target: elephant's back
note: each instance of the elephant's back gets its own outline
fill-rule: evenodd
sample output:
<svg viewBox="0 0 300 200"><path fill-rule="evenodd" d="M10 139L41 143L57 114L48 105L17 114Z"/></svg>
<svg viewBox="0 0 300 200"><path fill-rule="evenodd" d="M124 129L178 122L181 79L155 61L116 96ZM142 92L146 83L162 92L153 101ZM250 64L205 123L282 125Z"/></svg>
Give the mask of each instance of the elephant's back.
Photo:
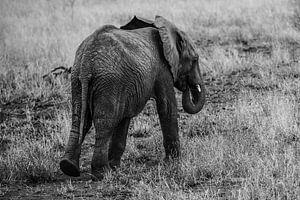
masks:
<svg viewBox="0 0 300 200"><path fill-rule="evenodd" d="M152 58L154 58L156 53L154 49L153 39L149 38L151 34L141 34L137 32L133 31L122 30L115 27L116 26L107 25L97 30L91 35L84 40L80 46L77 51L77 60L81 60L81 64L86 64L87 62L90 67L93 67L92 71L99 75L99 70L103 73L107 73L111 72L115 73L124 71L133 66L149 66L156 61ZM137 70L142 67L138 67Z"/></svg>
<svg viewBox="0 0 300 200"><path fill-rule="evenodd" d="M106 26L96 31L86 39L79 49L78 59L80 67L79 74L80 74L87 69L92 76L91 90L109 98L123 99L122 102L126 102L126 107L134 108L136 109L125 112L129 115L136 114L139 110L143 108L144 104L149 98L152 93L154 83L160 67L159 63L161 59L159 55L157 44L158 43L156 29L145 29L137 31L132 31L122 30L112 26Z"/></svg>

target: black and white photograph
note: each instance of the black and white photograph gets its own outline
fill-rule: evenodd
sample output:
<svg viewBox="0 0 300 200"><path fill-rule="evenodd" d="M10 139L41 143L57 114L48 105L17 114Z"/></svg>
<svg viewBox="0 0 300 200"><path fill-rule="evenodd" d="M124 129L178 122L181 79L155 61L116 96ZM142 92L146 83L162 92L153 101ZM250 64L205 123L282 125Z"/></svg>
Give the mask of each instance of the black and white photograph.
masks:
<svg viewBox="0 0 300 200"><path fill-rule="evenodd" d="M270 200L300 200L300 0L0 0L0 200L78 200Z"/></svg>

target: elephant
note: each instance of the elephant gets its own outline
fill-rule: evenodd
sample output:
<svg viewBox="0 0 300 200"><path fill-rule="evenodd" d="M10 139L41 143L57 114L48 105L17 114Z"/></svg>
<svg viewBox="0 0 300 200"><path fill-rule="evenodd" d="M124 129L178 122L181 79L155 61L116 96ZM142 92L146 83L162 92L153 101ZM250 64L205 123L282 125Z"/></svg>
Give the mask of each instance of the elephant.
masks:
<svg viewBox="0 0 300 200"><path fill-rule="evenodd" d="M129 23L119 28L112 25L104 25L89 36L80 44L76 52L75 59L71 74L72 114L72 124L68 141L64 155L60 162L60 168L67 176L80 176L79 161L82 143L93 122L95 129L95 143L91 166L92 175L100 179L106 171L120 166L121 157L125 149L130 120L142 111L147 101L151 98L155 100L163 137L163 144L165 151L165 161L180 160L180 140L178 132L178 113L174 87L182 92L182 103L184 111L190 114L198 113L203 108L205 101L205 89L199 65L199 56L192 41L188 35L162 16L156 16L154 21L139 18L135 16Z"/></svg>

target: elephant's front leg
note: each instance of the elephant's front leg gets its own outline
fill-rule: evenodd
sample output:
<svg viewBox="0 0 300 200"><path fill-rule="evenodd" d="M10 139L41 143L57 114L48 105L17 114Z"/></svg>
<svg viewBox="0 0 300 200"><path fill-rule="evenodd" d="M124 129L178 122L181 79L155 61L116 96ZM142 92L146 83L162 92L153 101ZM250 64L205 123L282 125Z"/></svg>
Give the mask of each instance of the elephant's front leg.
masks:
<svg viewBox="0 0 300 200"><path fill-rule="evenodd" d="M126 142L128 131L129 126L130 122L130 118L126 118L122 120L115 129L113 133L112 138L110 143L109 152L109 157L110 167L114 168L120 166L120 161L123 154L126 146Z"/></svg>
<svg viewBox="0 0 300 200"><path fill-rule="evenodd" d="M159 116L161 127L163 134L163 142L165 150L166 156L166 160L173 158L171 159L178 158L180 155L180 144L178 131L177 108L177 103L176 101L174 89L172 85L160 85L156 87L156 97L157 109Z"/></svg>

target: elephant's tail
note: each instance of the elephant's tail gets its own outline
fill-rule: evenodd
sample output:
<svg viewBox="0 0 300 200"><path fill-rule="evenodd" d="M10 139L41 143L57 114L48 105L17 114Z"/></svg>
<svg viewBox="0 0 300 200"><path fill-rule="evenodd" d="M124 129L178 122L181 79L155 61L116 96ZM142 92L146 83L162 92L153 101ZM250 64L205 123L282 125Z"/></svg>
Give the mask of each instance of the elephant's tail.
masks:
<svg viewBox="0 0 300 200"><path fill-rule="evenodd" d="M89 85L90 77L82 79L81 84L81 108L80 129L80 133L78 143L79 141L79 145L81 145L83 141L83 133L86 120L85 120L87 108L88 90Z"/></svg>

